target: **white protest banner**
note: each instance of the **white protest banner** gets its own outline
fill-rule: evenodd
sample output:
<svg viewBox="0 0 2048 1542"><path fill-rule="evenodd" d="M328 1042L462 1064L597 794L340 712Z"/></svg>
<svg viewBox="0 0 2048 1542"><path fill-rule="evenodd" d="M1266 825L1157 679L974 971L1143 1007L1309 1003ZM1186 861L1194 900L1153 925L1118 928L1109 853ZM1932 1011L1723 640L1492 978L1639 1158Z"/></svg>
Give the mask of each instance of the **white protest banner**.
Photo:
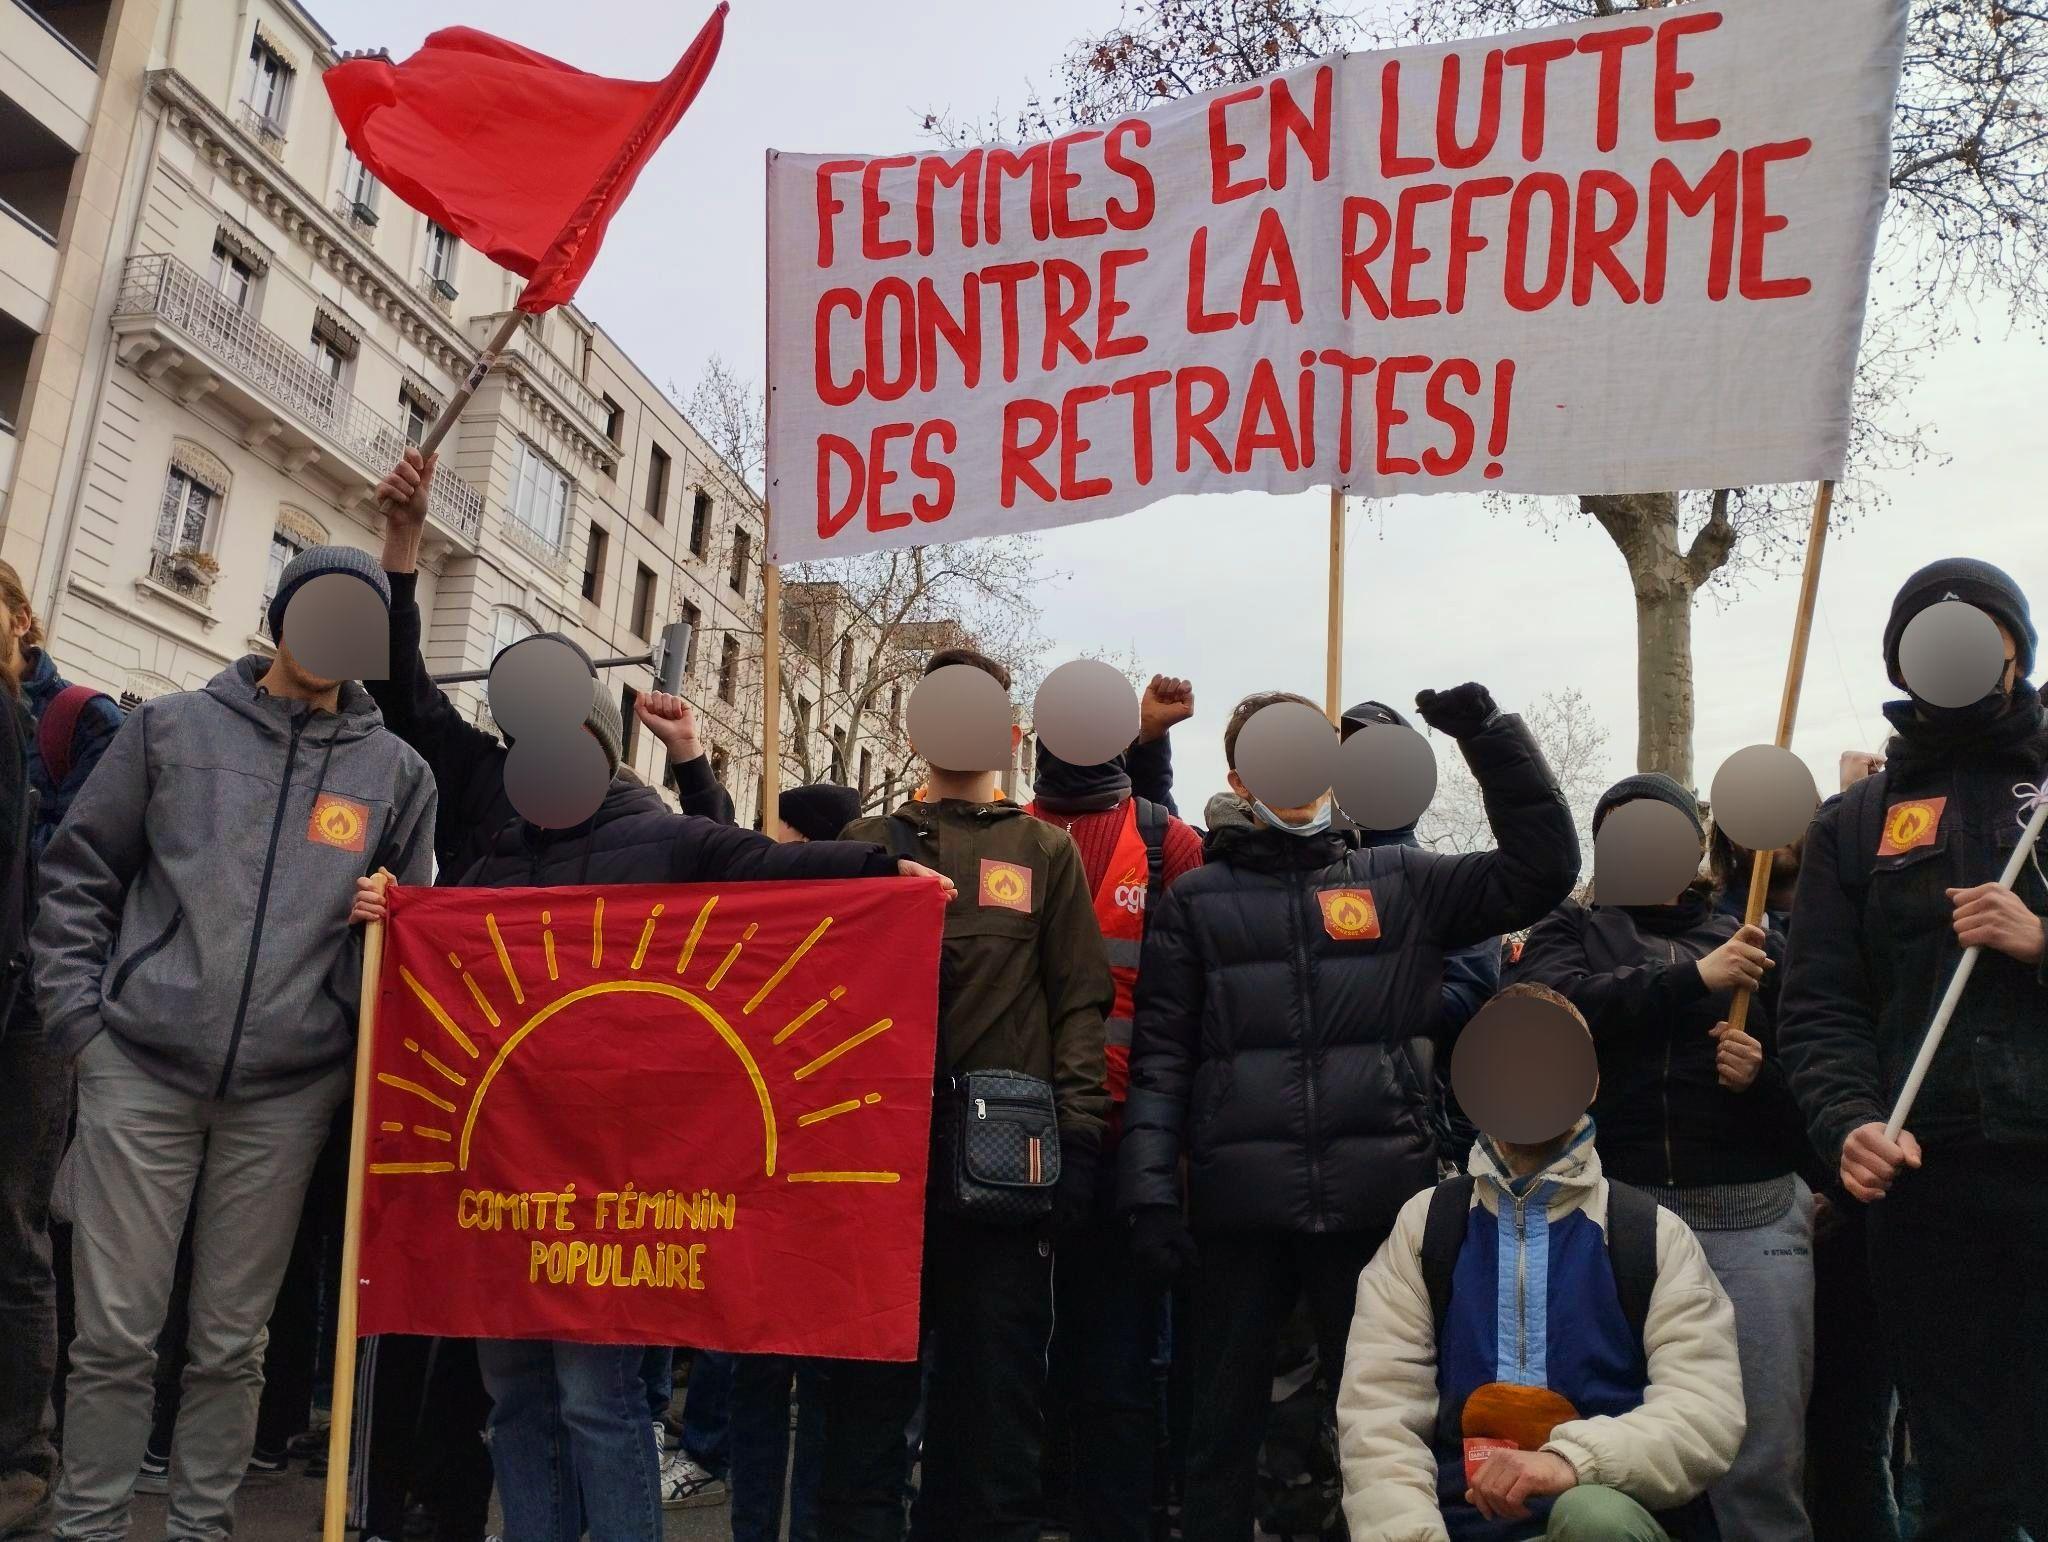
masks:
<svg viewBox="0 0 2048 1542"><path fill-rule="evenodd" d="M788 562L1054 526L1122 514L1174 493L1337 487L1366 495L1484 489L1538 493L1624 492L1830 478L1842 471L1861 318L1889 166L1889 129L1905 24L1906 0L1729 0L1635 11L1580 25L1450 45L1350 54L1033 145L868 156L769 155L770 560Z"/></svg>

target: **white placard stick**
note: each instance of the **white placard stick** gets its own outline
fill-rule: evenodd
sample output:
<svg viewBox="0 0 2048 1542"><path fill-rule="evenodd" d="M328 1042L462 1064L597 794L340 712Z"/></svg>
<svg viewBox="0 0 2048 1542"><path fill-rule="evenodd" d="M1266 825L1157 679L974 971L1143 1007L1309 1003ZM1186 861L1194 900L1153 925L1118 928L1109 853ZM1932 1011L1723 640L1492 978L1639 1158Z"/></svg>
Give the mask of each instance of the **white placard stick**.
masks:
<svg viewBox="0 0 2048 1542"><path fill-rule="evenodd" d="M1887 1140L1896 1142L1983 948L1979 944L1965 950L1913 1063L1885 1130ZM2048 791L2032 790L2032 812L2019 841L1998 882L2001 888L2011 890L2048 822Z"/></svg>

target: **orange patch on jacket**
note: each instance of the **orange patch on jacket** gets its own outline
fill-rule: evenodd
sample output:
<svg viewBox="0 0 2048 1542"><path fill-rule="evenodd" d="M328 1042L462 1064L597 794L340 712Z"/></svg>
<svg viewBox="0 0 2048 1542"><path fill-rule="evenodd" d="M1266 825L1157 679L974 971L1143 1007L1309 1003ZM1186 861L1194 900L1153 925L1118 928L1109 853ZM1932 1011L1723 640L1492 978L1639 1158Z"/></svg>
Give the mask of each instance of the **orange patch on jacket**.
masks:
<svg viewBox="0 0 2048 1542"><path fill-rule="evenodd" d="M1327 934L1335 940L1365 940L1378 938L1381 933L1371 889L1336 889L1319 891L1317 896Z"/></svg>
<svg viewBox="0 0 2048 1542"><path fill-rule="evenodd" d="M330 793L323 793L316 803L309 820L307 834L309 841L356 853L365 849L369 812L367 805Z"/></svg>
<svg viewBox="0 0 2048 1542"><path fill-rule="evenodd" d="M1032 871L1028 867L986 858L981 860L979 901L982 907L1006 908L1028 914L1032 911Z"/></svg>
<svg viewBox="0 0 2048 1542"><path fill-rule="evenodd" d="M1881 841L1875 853L1880 858L1897 856L1932 843L1937 839L1946 801L1945 796L1902 802L1891 806L1886 813Z"/></svg>

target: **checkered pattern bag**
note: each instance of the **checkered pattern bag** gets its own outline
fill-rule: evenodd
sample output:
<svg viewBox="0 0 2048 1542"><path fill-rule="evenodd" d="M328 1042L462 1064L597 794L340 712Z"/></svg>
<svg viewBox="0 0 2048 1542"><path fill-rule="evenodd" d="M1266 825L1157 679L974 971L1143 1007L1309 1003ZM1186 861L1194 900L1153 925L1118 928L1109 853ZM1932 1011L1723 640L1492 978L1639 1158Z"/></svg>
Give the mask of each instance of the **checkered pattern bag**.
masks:
<svg viewBox="0 0 2048 1542"><path fill-rule="evenodd" d="M1014 1071L978 1071L954 1075L941 1087L935 1111L934 1161L931 1178L936 1207L947 1215L992 1224L1025 1225L1049 1216L1060 1171L1060 1151L1052 1087L1042 1079Z"/></svg>

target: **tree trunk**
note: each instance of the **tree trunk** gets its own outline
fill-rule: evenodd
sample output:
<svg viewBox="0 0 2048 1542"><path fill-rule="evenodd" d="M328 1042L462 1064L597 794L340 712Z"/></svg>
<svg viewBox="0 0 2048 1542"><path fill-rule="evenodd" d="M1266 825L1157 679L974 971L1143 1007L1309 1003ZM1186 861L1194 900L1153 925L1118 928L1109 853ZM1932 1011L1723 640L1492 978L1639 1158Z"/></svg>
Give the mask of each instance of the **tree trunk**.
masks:
<svg viewBox="0 0 2048 1542"><path fill-rule="evenodd" d="M1687 787L1693 786L1692 738L1695 704L1690 624L1693 595L1729 558L1736 534L1727 517L1726 493L1716 493L1711 516L1688 545L1680 545L1679 498L1675 492L1583 497L1581 507L1602 525L1621 553L1629 571L1636 602L1638 735L1635 769L1666 773Z"/></svg>

